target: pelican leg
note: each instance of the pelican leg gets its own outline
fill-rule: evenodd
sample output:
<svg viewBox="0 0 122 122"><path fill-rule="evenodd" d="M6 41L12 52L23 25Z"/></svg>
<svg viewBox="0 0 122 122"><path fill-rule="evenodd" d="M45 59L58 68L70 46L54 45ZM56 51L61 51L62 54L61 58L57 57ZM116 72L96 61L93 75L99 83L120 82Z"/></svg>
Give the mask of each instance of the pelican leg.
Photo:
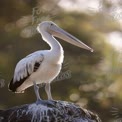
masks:
<svg viewBox="0 0 122 122"><path fill-rule="evenodd" d="M34 86L34 90L37 98L37 101L40 101L41 99L39 93L39 88L35 82L33 82Z"/></svg>
<svg viewBox="0 0 122 122"><path fill-rule="evenodd" d="M46 94L47 92L48 100L54 100L52 99L51 90L50 83L46 83L45 88Z"/></svg>
<svg viewBox="0 0 122 122"><path fill-rule="evenodd" d="M50 101L44 100L41 99L39 93L39 88L35 82L33 82L34 86L34 90L37 98L36 104L41 104L45 106L55 106L54 103ZM51 94L49 94L50 100L52 100ZM49 87L50 89L50 86L47 85L47 89Z"/></svg>

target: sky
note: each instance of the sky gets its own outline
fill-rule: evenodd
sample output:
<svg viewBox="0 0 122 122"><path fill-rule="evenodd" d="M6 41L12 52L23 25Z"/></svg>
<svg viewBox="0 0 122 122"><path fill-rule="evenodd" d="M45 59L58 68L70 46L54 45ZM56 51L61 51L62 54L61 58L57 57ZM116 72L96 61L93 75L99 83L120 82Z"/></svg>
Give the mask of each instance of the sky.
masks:
<svg viewBox="0 0 122 122"><path fill-rule="evenodd" d="M91 11L94 12L99 12L101 7L100 0L60 0L59 5L61 7L68 11L82 11L87 13ZM106 36L108 42L118 51L122 51L122 37L120 32L112 32L107 35ZM121 26L122 24L122 8L120 8L118 2L120 0L107 0L113 3L114 7L111 11L110 13L120 24Z"/></svg>

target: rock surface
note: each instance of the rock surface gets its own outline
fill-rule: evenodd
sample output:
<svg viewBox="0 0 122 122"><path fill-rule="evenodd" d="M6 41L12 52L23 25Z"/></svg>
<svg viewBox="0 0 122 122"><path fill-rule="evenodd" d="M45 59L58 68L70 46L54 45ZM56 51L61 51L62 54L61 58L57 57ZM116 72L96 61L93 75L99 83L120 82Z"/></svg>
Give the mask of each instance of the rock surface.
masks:
<svg viewBox="0 0 122 122"><path fill-rule="evenodd" d="M49 104L47 100L44 104L38 102L30 104L26 104L21 106L14 107L6 110L0 110L0 122L101 122L101 121L97 115L93 113L88 110L82 108L75 104L69 102L61 101L50 101Z"/></svg>

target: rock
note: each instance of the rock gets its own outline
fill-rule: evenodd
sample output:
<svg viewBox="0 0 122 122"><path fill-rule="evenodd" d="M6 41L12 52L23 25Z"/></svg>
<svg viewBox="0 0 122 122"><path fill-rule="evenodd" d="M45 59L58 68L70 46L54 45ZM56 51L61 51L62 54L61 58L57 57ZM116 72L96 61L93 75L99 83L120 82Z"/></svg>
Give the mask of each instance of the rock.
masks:
<svg viewBox="0 0 122 122"><path fill-rule="evenodd" d="M26 104L21 106L17 106L6 110L0 110L0 122L101 122L101 121L97 115L93 113L88 110L84 109L73 103L62 101L43 101L46 103L44 104L38 102L30 104Z"/></svg>

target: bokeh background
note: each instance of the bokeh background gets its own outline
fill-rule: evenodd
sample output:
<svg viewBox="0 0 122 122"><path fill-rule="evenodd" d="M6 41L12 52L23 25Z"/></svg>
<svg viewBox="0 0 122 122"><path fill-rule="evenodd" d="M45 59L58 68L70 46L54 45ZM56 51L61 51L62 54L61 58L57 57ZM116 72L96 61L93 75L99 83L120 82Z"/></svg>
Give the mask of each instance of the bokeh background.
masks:
<svg viewBox="0 0 122 122"><path fill-rule="evenodd" d="M64 42L63 40L59 40L63 47L65 52L65 59L61 73L51 85L52 89L53 98L57 100L61 100L70 101L79 104L80 106L91 110L99 115L103 122L113 122L122 120L122 55L122 33L121 35L122 27L122 1L118 0L51 0L1 0L0 3L0 109L6 109L10 107L34 102L36 99L33 89L33 87L27 89L24 94L16 94L8 91L8 84L13 76L15 66L18 61L27 55L35 51L39 50L50 49L48 45L43 41L40 34L36 32L36 27L39 23L43 21L47 21L51 20L70 33L75 36L94 49L93 53L76 47ZM43 99L48 99L44 91L44 88L40 86L40 94Z"/></svg>

